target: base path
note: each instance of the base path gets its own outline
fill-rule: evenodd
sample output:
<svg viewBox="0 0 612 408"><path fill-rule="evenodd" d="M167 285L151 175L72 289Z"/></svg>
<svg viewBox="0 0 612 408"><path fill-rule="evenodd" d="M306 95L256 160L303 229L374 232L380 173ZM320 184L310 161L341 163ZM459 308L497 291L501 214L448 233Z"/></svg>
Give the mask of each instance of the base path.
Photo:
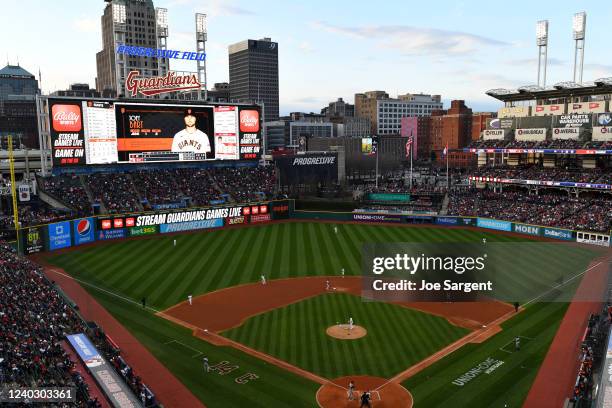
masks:
<svg viewBox="0 0 612 408"><path fill-rule="evenodd" d="M62 270L55 267L44 267L44 274L58 285L79 307L79 311L84 318L89 321L95 321L112 339L120 347L122 356L147 386L149 386L161 404L168 407L205 407L200 401L126 329L78 283ZM38 262L42 261L39 257Z"/></svg>
<svg viewBox="0 0 612 408"><path fill-rule="evenodd" d="M411 408L413 405L413 399L411 394L403 387L396 383L389 383L383 378L364 376L354 376L350 377L343 377L333 380L319 388L316 395L317 402L321 408L345 408L353 407L357 408L361 405L360 400L361 394L366 391L370 392L372 406L378 408ZM348 385L351 380L355 383L355 400L348 400Z"/></svg>
<svg viewBox="0 0 612 408"><path fill-rule="evenodd" d="M218 333L239 326L250 317L292 304L317 295L335 292L326 290L326 283L328 279L337 292L349 293L360 296L362 288L361 277L302 277L271 280L264 285L260 283L244 284L207 293L193 298L191 306L186 300L159 313L160 316L186 322L198 328ZM510 304L492 300L484 302L394 302L394 304L418 310L445 318L452 324L472 330L477 330L514 310Z"/></svg>

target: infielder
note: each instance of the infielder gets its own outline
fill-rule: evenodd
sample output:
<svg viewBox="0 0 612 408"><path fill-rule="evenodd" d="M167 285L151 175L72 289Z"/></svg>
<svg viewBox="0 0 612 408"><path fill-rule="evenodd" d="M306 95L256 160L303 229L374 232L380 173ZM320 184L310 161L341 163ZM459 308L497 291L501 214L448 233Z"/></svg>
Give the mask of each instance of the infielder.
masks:
<svg viewBox="0 0 612 408"><path fill-rule="evenodd" d="M262 285L266 285L266 279L264 275L262 274L260 278L261 282Z"/></svg>
<svg viewBox="0 0 612 408"><path fill-rule="evenodd" d="M328 280L326 280L326 291L330 291L330 281Z"/></svg>
<svg viewBox="0 0 612 408"><path fill-rule="evenodd" d="M343 268L342 267L341 272L342 278L344 278L345 273L345 269Z"/></svg>
<svg viewBox="0 0 612 408"><path fill-rule="evenodd" d="M188 301L189 305L192 305L192 295L188 295Z"/></svg>
<svg viewBox="0 0 612 408"><path fill-rule="evenodd" d="M349 383L347 394L348 394L348 400L354 400L355 396L354 393L355 389L355 385L353 381L351 380Z"/></svg>
<svg viewBox="0 0 612 408"><path fill-rule="evenodd" d="M204 370L207 374L210 370L210 366L209 365L208 358L206 357L203 358L203 364Z"/></svg>
<svg viewBox="0 0 612 408"><path fill-rule="evenodd" d="M520 339L521 338L517 337L515 339L515 347L516 351L520 351Z"/></svg>

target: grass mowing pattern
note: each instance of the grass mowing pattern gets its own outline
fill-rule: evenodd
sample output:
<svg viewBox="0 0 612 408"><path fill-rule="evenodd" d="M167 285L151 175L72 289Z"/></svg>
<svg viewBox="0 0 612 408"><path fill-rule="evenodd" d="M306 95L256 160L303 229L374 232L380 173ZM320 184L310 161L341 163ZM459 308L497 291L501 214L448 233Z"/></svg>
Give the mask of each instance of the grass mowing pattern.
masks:
<svg viewBox="0 0 612 408"><path fill-rule="evenodd" d="M390 304L374 302L362 302L360 298L351 294L331 293L318 296L250 318L243 325L222 333L227 337L330 379L351 375L367 375L389 378L467 334L469 330L450 325L444 318ZM356 323L366 328L368 333L365 337L355 340L341 340L332 338L325 333L326 328L337 323L346 324L350 315Z"/></svg>
<svg viewBox="0 0 612 408"><path fill-rule="evenodd" d="M512 242L529 240L462 229L420 228L400 228L377 225L338 224L338 234L334 234L332 224L303 222L201 232L177 236L156 236L142 240L109 242L99 246L78 249L68 253L49 256L50 262L68 271L72 276L138 302L145 295L150 306L162 310L185 299L188 294L195 295L241 283L256 282L262 272L272 279L298 276L321 275L338 275L342 267L348 275L360 275L361 250L363 242L480 242L484 236L488 242ZM195 338L186 330L142 311L141 307L108 295L89 286L84 286L91 293L209 407L315 407L314 393L318 385L266 364L238 351L223 347L215 347ZM414 392L421 407L448 405L437 390L452 391L460 398L472 397L471 404L459 402L465 406L492 406L475 401L481 393L487 401L512 389L516 402L524 399L562 315L549 313L549 318L540 329L548 333L548 337L526 346L534 350L533 358L527 368L508 376L494 376L497 382L486 385L491 389L482 389L469 385L471 392L464 395L448 387L453 379L486 358L489 344L506 333L500 334L482 345L468 346L439 362L441 368L431 377L444 379L439 385L415 384L412 379L406 385ZM227 361L259 375L260 379L248 385L238 386L231 375L202 377L200 360L190 358L191 353L175 343L164 344L173 338L205 353L211 362ZM296 353L302 359L317 359L310 342L299 342L300 349L283 351L283 342L273 345L275 352ZM560 255L558 260L543 268L542 273L565 267ZM519 254L521 259L555 255L535 252ZM340 357L349 364L353 356L344 354ZM378 352L383 354L389 352L381 346ZM546 308L560 305L553 305L536 306ZM560 246L562 251L572 247ZM463 365L456 356L467 362ZM176 237L177 247L171 243ZM431 340L423 337L424 344ZM516 280L525 278L517 274Z"/></svg>
<svg viewBox="0 0 612 408"><path fill-rule="evenodd" d="M503 331L482 344L469 344L401 384L410 390L415 400L415 407L505 407L520 407L523 403L562 319L568 303L537 303L530 306L524 311L503 325ZM505 363L489 374L482 373L464 385L458 386L451 383L490 357ZM521 335L521 349L515 352L513 339ZM503 352L500 348L511 351L512 353Z"/></svg>

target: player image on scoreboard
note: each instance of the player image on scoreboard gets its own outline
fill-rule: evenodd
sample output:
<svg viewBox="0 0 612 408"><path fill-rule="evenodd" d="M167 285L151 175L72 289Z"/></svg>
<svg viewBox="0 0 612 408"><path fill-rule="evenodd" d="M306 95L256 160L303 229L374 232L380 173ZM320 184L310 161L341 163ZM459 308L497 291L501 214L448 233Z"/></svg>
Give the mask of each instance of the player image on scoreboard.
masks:
<svg viewBox="0 0 612 408"><path fill-rule="evenodd" d="M115 112L117 119L117 142L119 162L139 163L144 162L185 161L215 160L214 123L213 106L194 106L138 103L128 104L117 103Z"/></svg>
<svg viewBox="0 0 612 408"><path fill-rule="evenodd" d="M210 154L211 150L211 145L207 134L197 128L197 120L189 107L185 112L184 120L185 124L185 128L175 134L173 140L171 150L173 152L188 152Z"/></svg>

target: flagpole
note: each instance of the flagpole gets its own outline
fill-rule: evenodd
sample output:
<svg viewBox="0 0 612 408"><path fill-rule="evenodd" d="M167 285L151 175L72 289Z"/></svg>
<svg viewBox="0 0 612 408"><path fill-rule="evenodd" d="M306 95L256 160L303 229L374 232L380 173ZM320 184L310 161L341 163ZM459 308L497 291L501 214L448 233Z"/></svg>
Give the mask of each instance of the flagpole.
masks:
<svg viewBox="0 0 612 408"><path fill-rule="evenodd" d="M412 142L410 145L410 185L410 190L412 190L413 182L413 155Z"/></svg>
<svg viewBox="0 0 612 408"><path fill-rule="evenodd" d="M446 149L446 160L447 178L447 191L450 191L449 172L449 161L448 157L449 155L448 146Z"/></svg>
<svg viewBox="0 0 612 408"><path fill-rule="evenodd" d="M375 151L376 157L376 179L375 186L378 191L378 154L379 156L378 150L378 146L376 146L376 153Z"/></svg>

